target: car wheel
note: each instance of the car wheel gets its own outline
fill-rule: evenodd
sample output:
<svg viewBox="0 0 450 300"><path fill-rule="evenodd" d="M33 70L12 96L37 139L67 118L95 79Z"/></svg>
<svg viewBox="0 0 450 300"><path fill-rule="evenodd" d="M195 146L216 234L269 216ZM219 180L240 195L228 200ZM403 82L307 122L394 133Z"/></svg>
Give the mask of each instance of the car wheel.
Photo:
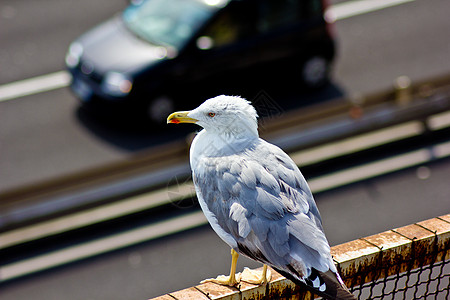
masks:
<svg viewBox="0 0 450 300"><path fill-rule="evenodd" d="M328 82L329 76L329 61L325 58L321 56L313 56L303 62L301 73L301 78L302 82L306 87L311 88L319 88L324 86Z"/></svg>
<svg viewBox="0 0 450 300"><path fill-rule="evenodd" d="M147 115L150 120L155 123L160 124L164 124L169 114L174 111L174 102L172 98L166 95L162 95L155 98L148 104L147 111Z"/></svg>

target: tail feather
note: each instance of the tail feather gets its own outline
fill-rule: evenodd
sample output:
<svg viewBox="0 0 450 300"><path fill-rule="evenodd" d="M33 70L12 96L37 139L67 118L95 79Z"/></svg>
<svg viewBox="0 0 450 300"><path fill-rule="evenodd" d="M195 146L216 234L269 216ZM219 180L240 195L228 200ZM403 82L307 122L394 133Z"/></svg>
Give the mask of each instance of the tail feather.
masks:
<svg viewBox="0 0 450 300"><path fill-rule="evenodd" d="M276 269L278 272L295 283L304 287L311 292L329 300L355 300L357 299L347 288L340 278L339 274L329 271L325 272L325 273L312 269L311 275L307 278L300 280L295 276L285 271Z"/></svg>
<svg viewBox="0 0 450 300"><path fill-rule="evenodd" d="M336 299L343 300L353 300L357 299L348 289L342 281L338 273L333 273L332 271L328 271L324 273L319 272L320 276L323 280L326 286L326 288L325 293L328 294Z"/></svg>

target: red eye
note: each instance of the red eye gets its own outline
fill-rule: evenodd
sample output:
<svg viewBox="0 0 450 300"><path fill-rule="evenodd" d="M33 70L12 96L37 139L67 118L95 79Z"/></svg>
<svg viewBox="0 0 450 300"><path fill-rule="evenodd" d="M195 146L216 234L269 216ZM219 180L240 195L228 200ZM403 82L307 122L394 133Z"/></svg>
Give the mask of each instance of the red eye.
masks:
<svg viewBox="0 0 450 300"><path fill-rule="evenodd" d="M212 118L213 117L215 116L215 113L211 112L207 114L209 115L208 116Z"/></svg>

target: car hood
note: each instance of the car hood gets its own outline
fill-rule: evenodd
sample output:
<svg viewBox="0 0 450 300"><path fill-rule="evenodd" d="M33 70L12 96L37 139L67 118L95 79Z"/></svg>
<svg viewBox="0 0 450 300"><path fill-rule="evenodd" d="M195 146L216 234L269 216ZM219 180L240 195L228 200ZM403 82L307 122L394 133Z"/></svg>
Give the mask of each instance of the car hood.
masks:
<svg viewBox="0 0 450 300"><path fill-rule="evenodd" d="M154 45L140 38L126 28L121 16L119 15L97 26L80 37L78 41L83 47L82 63L88 64L94 69L96 73L104 73L109 71L113 71L125 73L137 71L142 69L164 59L168 56L168 49L161 46Z"/></svg>

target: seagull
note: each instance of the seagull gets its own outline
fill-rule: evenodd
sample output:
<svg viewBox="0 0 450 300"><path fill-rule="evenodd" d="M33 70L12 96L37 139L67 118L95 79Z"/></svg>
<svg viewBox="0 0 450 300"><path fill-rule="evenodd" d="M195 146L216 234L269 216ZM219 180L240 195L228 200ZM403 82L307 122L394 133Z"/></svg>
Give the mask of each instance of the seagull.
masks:
<svg viewBox="0 0 450 300"><path fill-rule="evenodd" d="M195 190L201 207L212 228L222 240L231 247L232 262L229 276L222 275L201 282L213 282L224 285L235 286L241 281L257 284L266 284L271 278L269 266L294 282L327 299L357 299L349 291L341 279L330 253L330 248L322 226L321 217L308 184L297 166L289 156L278 147L258 137L257 112L250 102L238 96L221 95L207 100L194 110L174 112L168 116L167 123L194 123L204 128L195 136L190 149L190 163ZM261 272L245 268L243 272L236 274L236 265L239 254L264 264Z"/></svg>

